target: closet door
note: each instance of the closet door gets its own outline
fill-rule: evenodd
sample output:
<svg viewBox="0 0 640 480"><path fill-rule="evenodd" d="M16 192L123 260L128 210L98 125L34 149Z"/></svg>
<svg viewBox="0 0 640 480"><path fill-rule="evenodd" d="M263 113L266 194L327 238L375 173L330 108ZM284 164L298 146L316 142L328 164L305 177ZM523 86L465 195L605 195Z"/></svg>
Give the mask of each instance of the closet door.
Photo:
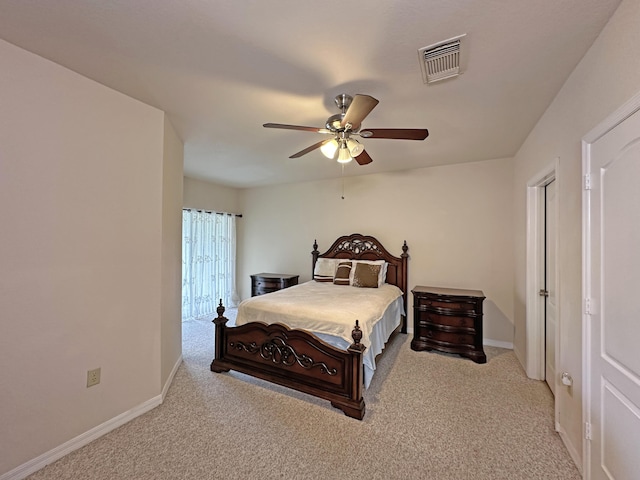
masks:
<svg viewBox="0 0 640 480"><path fill-rule="evenodd" d="M586 370L588 374L586 387L587 403L586 434L588 439L585 479L626 479L637 478L640 471L640 456L637 449L640 444L640 297L640 189L640 112L637 112L592 143L585 169L591 184L591 190L586 190L585 237L586 242L585 263L585 297Z"/></svg>

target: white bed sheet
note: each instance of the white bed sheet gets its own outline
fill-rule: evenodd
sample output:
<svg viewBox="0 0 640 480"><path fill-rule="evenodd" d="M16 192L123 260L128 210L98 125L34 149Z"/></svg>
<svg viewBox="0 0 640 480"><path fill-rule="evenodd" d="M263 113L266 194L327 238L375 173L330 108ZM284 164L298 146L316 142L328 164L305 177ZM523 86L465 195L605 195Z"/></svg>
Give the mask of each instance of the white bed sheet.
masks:
<svg viewBox="0 0 640 480"><path fill-rule="evenodd" d="M404 309L403 300L401 296L393 302L386 310L381 319L375 323L370 339L370 345L365 352L363 357L364 375L364 385L367 389L370 384L376 368L375 359L383 350L385 345L393 331L401 324L401 315L405 314ZM314 333L320 338L331 345L338 348L345 350L351 345L352 341L348 342L339 337L318 333Z"/></svg>
<svg viewBox="0 0 640 480"><path fill-rule="evenodd" d="M365 388L369 386L375 369L375 358L382 350L391 333L400 325L401 315L405 315L401 290L395 286L386 284L378 288L363 288L335 285L331 283L310 281L296 286L245 300L238 306L236 325L257 321L269 324L274 323L282 323L292 328L309 330L326 342L345 351L352 342L351 331L357 318L363 333L362 344L368 347L363 357Z"/></svg>

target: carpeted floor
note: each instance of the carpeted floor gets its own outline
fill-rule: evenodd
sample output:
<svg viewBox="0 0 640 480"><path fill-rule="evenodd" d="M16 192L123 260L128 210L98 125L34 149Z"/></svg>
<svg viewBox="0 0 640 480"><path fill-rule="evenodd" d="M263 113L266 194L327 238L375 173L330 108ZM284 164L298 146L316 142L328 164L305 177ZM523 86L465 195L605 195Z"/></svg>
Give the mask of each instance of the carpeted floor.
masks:
<svg viewBox="0 0 640 480"><path fill-rule="evenodd" d="M553 399L545 383L527 379L512 351L485 346L488 362L482 366L456 356L411 351L409 335L398 335L388 344L370 388L364 392L368 410L363 421L353 420L321 400L236 373L214 374L208 369L213 356L213 324L208 321L191 321L183 323L184 360L162 405L32 475L29 479L106 479L327 479L332 478L460 480L469 479L581 479L553 426Z"/></svg>

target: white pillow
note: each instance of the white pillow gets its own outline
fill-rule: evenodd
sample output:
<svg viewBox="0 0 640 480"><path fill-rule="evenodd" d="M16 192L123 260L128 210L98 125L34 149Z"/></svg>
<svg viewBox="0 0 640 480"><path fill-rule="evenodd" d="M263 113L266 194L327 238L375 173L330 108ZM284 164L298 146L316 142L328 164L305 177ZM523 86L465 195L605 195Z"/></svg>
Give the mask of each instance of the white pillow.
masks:
<svg viewBox="0 0 640 480"><path fill-rule="evenodd" d="M339 259L327 258L318 258L315 265L314 269L314 273L313 277L315 281L322 282L332 282L334 278Z"/></svg>
<svg viewBox="0 0 640 480"><path fill-rule="evenodd" d="M383 260L352 260L353 268L352 266L350 277L350 285L353 285L353 279L355 272L357 263L362 263L374 265L382 265L378 277L378 287L382 286L385 282L386 278L388 263Z"/></svg>

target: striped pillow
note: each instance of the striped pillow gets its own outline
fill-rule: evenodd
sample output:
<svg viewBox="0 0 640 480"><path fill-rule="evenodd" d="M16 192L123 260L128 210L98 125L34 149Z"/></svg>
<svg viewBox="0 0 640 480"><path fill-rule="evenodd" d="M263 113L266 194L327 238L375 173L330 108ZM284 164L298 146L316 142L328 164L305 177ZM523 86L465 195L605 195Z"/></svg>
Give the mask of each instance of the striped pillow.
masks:
<svg viewBox="0 0 640 480"><path fill-rule="evenodd" d="M334 284L339 285L350 285L350 276L352 265L352 261L343 261L338 264L333 282Z"/></svg>
<svg viewBox="0 0 640 480"><path fill-rule="evenodd" d="M336 269L339 259L318 258L315 265L314 269L314 273L313 277L315 281L320 282L333 282Z"/></svg>

